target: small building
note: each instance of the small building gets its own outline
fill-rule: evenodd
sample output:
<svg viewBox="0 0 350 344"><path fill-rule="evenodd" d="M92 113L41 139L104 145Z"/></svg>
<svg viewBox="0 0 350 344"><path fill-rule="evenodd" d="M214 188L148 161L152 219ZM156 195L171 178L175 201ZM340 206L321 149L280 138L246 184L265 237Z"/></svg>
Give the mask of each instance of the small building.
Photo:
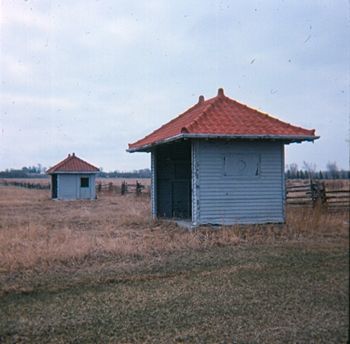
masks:
<svg viewBox="0 0 350 344"><path fill-rule="evenodd" d="M129 144L129 152L151 152L152 186L152 213L154 218L167 218L184 219L190 221L192 226L204 224L234 224L281 223L285 221L284 145L295 142L312 141L320 137L315 135L315 130L309 130L286 123L225 96L223 89L219 89L216 97L206 100L201 95L197 104L139 141Z"/></svg>
<svg viewBox="0 0 350 344"><path fill-rule="evenodd" d="M47 174L51 175L51 195L52 199L70 200L85 199L95 199L96 197L95 179L99 169L78 157L73 153L68 155L68 157L51 168L47 172Z"/></svg>

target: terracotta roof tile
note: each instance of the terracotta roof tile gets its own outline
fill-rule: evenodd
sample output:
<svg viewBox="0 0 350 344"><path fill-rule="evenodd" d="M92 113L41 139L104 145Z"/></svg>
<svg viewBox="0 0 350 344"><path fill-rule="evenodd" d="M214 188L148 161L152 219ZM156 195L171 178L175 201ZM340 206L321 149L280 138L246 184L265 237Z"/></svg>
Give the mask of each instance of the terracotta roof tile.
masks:
<svg viewBox="0 0 350 344"><path fill-rule="evenodd" d="M293 137L299 140L313 140L318 138L315 134L315 130L310 130L295 126L277 119L271 116L249 107L224 95L223 89L219 89L217 96L210 99L206 100L201 96L199 102L177 117L145 137L129 145L129 150L133 151L147 147L178 136L182 134L189 137L197 135L211 135L239 137L245 136L256 137L268 136L277 137L281 139L291 140Z"/></svg>
<svg viewBox="0 0 350 344"><path fill-rule="evenodd" d="M52 167L48 170L47 169L47 174L57 173L62 172L99 172L99 169L96 167L83 160L78 157L73 153L72 155L69 154L67 158Z"/></svg>

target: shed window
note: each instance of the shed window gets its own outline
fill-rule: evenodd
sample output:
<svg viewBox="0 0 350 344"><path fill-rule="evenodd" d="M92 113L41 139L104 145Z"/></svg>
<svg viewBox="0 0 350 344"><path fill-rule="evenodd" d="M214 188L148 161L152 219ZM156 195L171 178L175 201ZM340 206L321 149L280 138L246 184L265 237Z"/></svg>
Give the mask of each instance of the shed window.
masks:
<svg viewBox="0 0 350 344"><path fill-rule="evenodd" d="M252 177L260 175L260 154L252 154L246 153L248 154L231 154L224 157L224 176L235 176Z"/></svg>
<svg viewBox="0 0 350 344"><path fill-rule="evenodd" d="M87 177L81 177L80 180L80 187L83 188L88 188L89 186L89 178Z"/></svg>

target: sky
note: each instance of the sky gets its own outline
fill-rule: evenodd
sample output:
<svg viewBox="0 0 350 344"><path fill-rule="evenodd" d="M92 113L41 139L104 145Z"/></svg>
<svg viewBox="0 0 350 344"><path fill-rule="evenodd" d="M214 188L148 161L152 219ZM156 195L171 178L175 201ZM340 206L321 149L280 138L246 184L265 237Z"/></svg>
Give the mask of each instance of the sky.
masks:
<svg viewBox="0 0 350 344"><path fill-rule="evenodd" d="M150 167L150 155L146 153L126 153L127 144L136 141L184 111L197 102L199 94L209 98L216 96L218 87L223 87L227 96L277 117L284 121L316 131L321 138L312 143L286 145L286 164L296 163L302 168L304 161L316 165L316 169L324 169L329 161L335 161L340 168L349 169L350 2L344 0L286 1L269 0L249 1L204 1L185 0L173 1L147 0L92 1L88 0L62 1L0 0L0 170L40 164L47 167L54 165L72 152L106 171L139 169Z"/></svg>

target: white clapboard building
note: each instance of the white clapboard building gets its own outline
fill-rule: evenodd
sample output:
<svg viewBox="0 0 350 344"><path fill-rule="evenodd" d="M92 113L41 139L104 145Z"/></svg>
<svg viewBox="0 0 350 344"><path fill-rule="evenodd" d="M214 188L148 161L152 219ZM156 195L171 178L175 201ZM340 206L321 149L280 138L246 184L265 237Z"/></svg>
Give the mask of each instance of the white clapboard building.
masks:
<svg viewBox="0 0 350 344"><path fill-rule="evenodd" d="M216 97L206 100L201 95L197 103L180 115L142 139L129 145L128 152L150 152L152 173L152 212L154 217L182 219L187 220L193 226L204 224L223 224L284 223L285 217L284 146L294 142L313 141L319 137L315 135L315 130L310 130L295 126L233 100L225 95L223 89L219 89Z"/></svg>
<svg viewBox="0 0 350 344"><path fill-rule="evenodd" d="M89 199L96 199L96 192L95 183L96 175L99 171L98 168L83 160L78 157L73 153L68 155L68 157L51 168L47 172L51 177L51 196L53 199L66 200Z"/></svg>

